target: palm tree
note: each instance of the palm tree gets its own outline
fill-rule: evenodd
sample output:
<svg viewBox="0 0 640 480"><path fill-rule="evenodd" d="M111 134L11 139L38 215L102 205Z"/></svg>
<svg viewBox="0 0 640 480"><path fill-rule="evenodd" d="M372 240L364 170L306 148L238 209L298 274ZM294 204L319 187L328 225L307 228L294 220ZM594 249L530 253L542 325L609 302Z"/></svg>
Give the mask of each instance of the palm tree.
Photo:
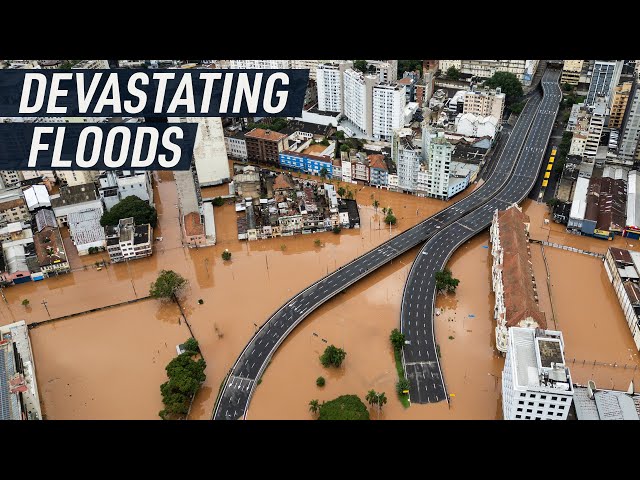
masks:
<svg viewBox="0 0 640 480"><path fill-rule="evenodd" d="M376 392L372 389L373 390L369 390L365 398L371 407L372 406L378 402L378 397Z"/></svg>
<svg viewBox="0 0 640 480"><path fill-rule="evenodd" d="M309 410L312 414L316 414L319 412L320 406L319 401L316 399L309 401Z"/></svg>
<svg viewBox="0 0 640 480"><path fill-rule="evenodd" d="M382 208L383 215L386 215L387 211L387 207L383 207L383 210Z"/></svg>
<svg viewBox="0 0 640 480"><path fill-rule="evenodd" d="M373 200L373 204L372 204L374 207L377 214L377 209L379 206L379 202L377 200Z"/></svg>
<svg viewBox="0 0 640 480"><path fill-rule="evenodd" d="M387 403L387 398L385 394L385 392L382 392L377 395L378 415L378 420L380 415L380 411L381 411L383 406Z"/></svg>

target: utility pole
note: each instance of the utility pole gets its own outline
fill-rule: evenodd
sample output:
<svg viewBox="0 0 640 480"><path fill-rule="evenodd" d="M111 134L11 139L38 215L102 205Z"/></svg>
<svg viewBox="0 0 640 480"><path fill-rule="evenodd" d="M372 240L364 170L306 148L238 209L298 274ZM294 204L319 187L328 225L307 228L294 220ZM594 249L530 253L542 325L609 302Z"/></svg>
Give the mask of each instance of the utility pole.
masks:
<svg viewBox="0 0 640 480"><path fill-rule="evenodd" d="M47 301L43 299L43 301L41 302L44 306L44 308L45 308L50 319L51 319L51 316L48 309L47 304L48 302Z"/></svg>

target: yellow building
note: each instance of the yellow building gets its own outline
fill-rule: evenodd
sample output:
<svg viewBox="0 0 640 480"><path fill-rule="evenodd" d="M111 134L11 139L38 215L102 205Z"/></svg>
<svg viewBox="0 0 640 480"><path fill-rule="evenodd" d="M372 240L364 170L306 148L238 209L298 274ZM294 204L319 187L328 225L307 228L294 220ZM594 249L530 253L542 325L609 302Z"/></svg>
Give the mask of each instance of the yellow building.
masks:
<svg viewBox="0 0 640 480"><path fill-rule="evenodd" d="M561 84L567 83L574 86L577 86L579 82L580 76L583 66L585 60L565 60L564 62L561 79Z"/></svg>
<svg viewBox="0 0 640 480"><path fill-rule="evenodd" d="M632 86L632 82L625 82L615 87L611 107L609 123L608 127L619 129L622 125L622 124Z"/></svg>

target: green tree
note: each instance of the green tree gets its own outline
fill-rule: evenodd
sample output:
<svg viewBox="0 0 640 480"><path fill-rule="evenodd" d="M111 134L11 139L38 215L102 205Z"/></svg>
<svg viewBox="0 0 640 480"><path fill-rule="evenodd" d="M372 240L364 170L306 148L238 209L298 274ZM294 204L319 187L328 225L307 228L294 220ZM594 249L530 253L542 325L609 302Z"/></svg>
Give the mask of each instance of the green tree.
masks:
<svg viewBox="0 0 640 480"><path fill-rule="evenodd" d="M435 272L436 288L438 292L455 292L457 287L459 283L459 280L454 278L450 270L446 268L442 271Z"/></svg>
<svg viewBox="0 0 640 480"><path fill-rule="evenodd" d="M183 344L184 349L185 348L186 352L199 353L200 353L199 345L197 340L195 338L191 337Z"/></svg>
<svg viewBox="0 0 640 480"><path fill-rule="evenodd" d="M518 78L513 73L507 72L495 72L494 75L485 81L484 85L494 89L500 86L502 93L506 94L506 101L509 105L518 101L523 94L522 84Z"/></svg>
<svg viewBox="0 0 640 480"><path fill-rule="evenodd" d="M318 400L316 399L309 401L309 411L314 415L318 413L320 409L320 405Z"/></svg>
<svg viewBox="0 0 640 480"><path fill-rule="evenodd" d="M194 351L187 351L171 360L165 369L169 380L161 385L160 389L165 408L159 413L160 417L164 419L179 417L187 414L190 402L202 383L206 378L204 371L206 368L206 362L201 358L196 361L192 358Z"/></svg>
<svg viewBox="0 0 640 480"><path fill-rule="evenodd" d="M417 70L421 72L422 68L423 60L398 60L398 78L402 78L403 74L408 71L415 71Z"/></svg>
<svg viewBox="0 0 640 480"><path fill-rule="evenodd" d="M365 398L365 399L369 404L371 406L377 404L378 400L377 394L375 390L371 389L372 390L369 390Z"/></svg>
<svg viewBox="0 0 640 480"><path fill-rule="evenodd" d="M336 134L337 139L342 140L346 139L345 138L345 134L344 131L337 131Z"/></svg>
<svg viewBox="0 0 640 480"><path fill-rule="evenodd" d="M316 384L318 387L322 387L324 386L326 382L324 377L321 376L316 379Z"/></svg>
<svg viewBox="0 0 640 480"><path fill-rule="evenodd" d="M362 72L362 73L366 73L367 71L368 64L366 60L355 60L353 65L355 70L358 70Z"/></svg>
<svg viewBox="0 0 640 480"><path fill-rule="evenodd" d="M347 199L352 199L354 198L354 194L353 191L349 190L347 192Z"/></svg>
<svg viewBox="0 0 640 480"><path fill-rule="evenodd" d="M319 173L320 173L321 178L325 179L328 175L328 170L324 167L322 167L322 168Z"/></svg>
<svg viewBox="0 0 640 480"><path fill-rule="evenodd" d="M549 208L550 207L552 209L556 206L559 200L556 198L551 198L546 202Z"/></svg>
<svg viewBox="0 0 640 480"><path fill-rule="evenodd" d="M516 103L514 103L509 107L512 113L519 114L521 113L524 108L525 104L525 102L524 101L520 101Z"/></svg>
<svg viewBox="0 0 640 480"><path fill-rule="evenodd" d="M383 215L386 215L388 210L388 208L387 207L383 207L382 209Z"/></svg>
<svg viewBox="0 0 640 480"><path fill-rule="evenodd" d="M212 202L213 206L219 207L224 205L224 200L222 197L218 196Z"/></svg>
<svg viewBox="0 0 640 480"><path fill-rule="evenodd" d="M341 186L340 186L337 191L337 192L340 197L344 197L346 192L345 188Z"/></svg>
<svg viewBox="0 0 640 480"><path fill-rule="evenodd" d="M157 226L157 213L155 208L151 206L145 201L134 195L130 195L125 198L115 205L108 211L103 214L100 222L103 227L109 225L115 226L118 225L119 220L124 218L133 217L136 225L149 224L154 228Z"/></svg>
<svg viewBox="0 0 640 480"><path fill-rule="evenodd" d="M409 389L410 385L410 382L405 377L399 379L399 380L396 384L396 390L399 396L400 395L405 395L404 391Z"/></svg>
<svg viewBox="0 0 640 480"><path fill-rule="evenodd" d="M332 366L338 368L341 366L346 356L346 352L342 349L334 346L335 345L330 345L326 347L324 352L320 357L320 361L324 367L328 367Z"/></svg>
<svg viewBox="0 0 640 480"><path fill-rule="evenodd" d="M379 201L375 199L374 199L372 204L374 208L376 213L377 213L377 210L379 206Z"/></svg>
<svg viewBox="0 0 640 480"><path fill-rule="evenodd" d="M388 209L384 220L386 224L390 225L394 225L397 223L397 219L393 213L391 209Z"/></svg>
<svg viewBox="0 0 640 480"><path fill-rule="evenodd" d="M453 80L459 80L461 73L455 66L451 66L447 69L446 73L446 77Z"/></svg>
<svg viewBox="0 0 640 480"><path fill-rule="evenodd" d="M322 245L322 243L320 239L316 239L315 241L314 239L314 245L317 247L321 247Z"/></svg>
<svg viewBox="0 0 640 480"><path fill-rule="evenodd" d="M340 234L341 232L341 228L338 226L334 226L332 230L334 234Z"/></svg>
<svg viewBox="0 0 640 480"><path fill-rule="evenodd" d="M566 92L570 92L574 90L574 86L568 83L563 83L562 86L562 90Z"/></svg>
<svg viewBox="0 0 640 480"><path fill-rule="evenodd" d="M319 415L318 420L369 420L370 416L366 406L357 395L343 395L331 401L323 403L319 408Z"/></svg>
<svg viewBox="0 0 640 480"><path fill-rule="evenodd" d="M397 329L393 329L390 336L390 340L393 346L394 350L398 351L402 350L405 344L405 335L402 333L396 328Z"/></svg>
<svg viewBox="0 0 640 480"><path fill-rule="evenodd" d="M159 274L155 282L152 283L150 287L150 296L154 298L167 298L175 300L178 293L183 290L187 284L187 280L173 270L162 270Z"/></svg>
<svg viewBox="0 0 640 480"><path fill-rule="evenodd" d="M23 299L21 303L25 308L29 306L30 302L27 298Z"/></svg>
<svg viewBox="0 0 640 480"><path fill-rule="evenodd" d="M350 151L350 147L348 145L344 144L343 144L341 145L340 146L340 151L344 152L348 152Z"/></svg>
<svg viewBox="0 0 640 480"><path fill-rule="evenodd" d="M230 251L226 250L222 252L221 256L224 261L228 261L232 258L232 254Z"/></svg>

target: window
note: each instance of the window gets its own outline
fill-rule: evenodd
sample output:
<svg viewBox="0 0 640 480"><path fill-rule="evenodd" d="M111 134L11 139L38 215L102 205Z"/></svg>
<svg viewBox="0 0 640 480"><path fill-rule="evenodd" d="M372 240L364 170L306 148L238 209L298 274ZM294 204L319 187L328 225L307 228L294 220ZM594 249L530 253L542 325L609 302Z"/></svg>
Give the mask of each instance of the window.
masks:
<svg viewBox="0 0 640 480"><path fill-rule="evenodd" d="M533 406L534 404L534 402L528 402L529 407L530 406Z"/></svg>
<svg viewBox="0 0 640 480"><path fill-rule="evenodd" d="M556 396L552 396L552 401L556 401L558 397Z"/></svg>
<svg viewBox="0 0 640 480"><path fill-rule="evenodd" d="M538 415L542 415L543 412L540 410L538 410L537 413Z"/></svg>
<svg viewBox="0 0 640 480"><path fill-rule="evenodd" d="M526 421L527 420L530 420L532 418L529 416L525 416Z"/></svg>
<svg viewBox="0 0 640 480"><path fill-rule="evenodd" d="M532 409L527 409L526 412L528 413L532 413Z"/></svg>
<svg viewBox="0 0 640 480"><path fill-rule="evenodd" d="M562 414L563 413L560 412L556 413L556 416L562 416Z"/></svg>

